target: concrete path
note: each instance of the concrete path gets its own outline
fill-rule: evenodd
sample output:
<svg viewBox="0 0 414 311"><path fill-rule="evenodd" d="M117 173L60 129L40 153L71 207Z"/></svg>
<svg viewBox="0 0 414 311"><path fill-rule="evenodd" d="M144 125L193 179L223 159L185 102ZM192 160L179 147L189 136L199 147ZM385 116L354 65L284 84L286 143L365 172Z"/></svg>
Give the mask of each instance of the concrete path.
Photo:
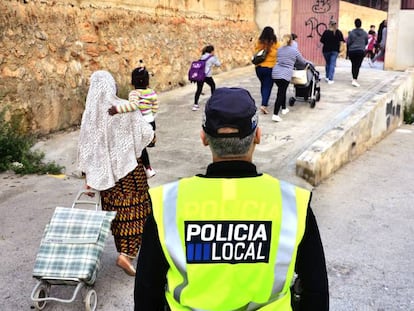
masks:
<svg viewBox="0 0 414 311"><path fill-rule="evenodd" d="M414 125L404 125L356 160L347 165L314 189L313 206L324 242L329 274L331 297L331 311L345 311L414 310L413 226L414 175ZM6 173L0 175L0 240L1 258L0 275L3 285L0 289L0 310L30 310L32 303L29 297L36 281L31 276L42 233L56 206L70 206L83 181L77 178L76 161L76 146L79 133L75 130L52 135L47 139L38 143L36 147L46 152L46 158L66 166L66 175L57 177L45 176L25 176L21 177ZM349 61L343 60L338 63L334 85L328 85L321 80L321 99L312 110L307 103L296 103L281 123L271 122L271 115L261 115L259 122L263 130L263 138L255 153L255 161L259 170L308 188L312 188L307 182L295 176L295 161L298 155L334 125L336 121L346 117L348 111L355 108L363 97L401 73L384 71L364 65L360 74L360 88L352 87ZM210 160L209 151L200 143L199 136L202 111L191 112L195 85L188 85L180 89L160 94L161 105L157 123L157 146L149 150L152 165L158 174L149 183L153 186L204 171ZM108 240L102 259L103 263L95 285L98 296L98 310L133 310L133 280L115 266L116 252L111 236ZM238 86L247 88L260 106L259 84L253 66L214 76L217 86ZM50 302L46 310L83 310L80 294L72 304ZM71 288L60 286L53 294L72 293ZM201 104L203 108L208 97L209 89L205 88L206 95L202 97ZM271 103L275 101L276 86L271 97ZM324 70L318 67L322 78ZM292 89L288 95L293 96Z"/></svg>

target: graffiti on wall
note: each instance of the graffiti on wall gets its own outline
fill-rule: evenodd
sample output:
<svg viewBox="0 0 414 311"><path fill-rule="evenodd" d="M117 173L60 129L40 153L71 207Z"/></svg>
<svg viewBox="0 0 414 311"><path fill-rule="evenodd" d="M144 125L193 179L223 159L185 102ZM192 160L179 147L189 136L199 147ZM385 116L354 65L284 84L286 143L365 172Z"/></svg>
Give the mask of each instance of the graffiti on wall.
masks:
<svg viewBox="0 0 414 311"><path fill-rule="evenodd" d="M396 117L399 118L400 118L401 110L401 105L399 104L394 104L392 99L390 101L386 103L386 125L387 129L388 129L391 123L392 118Z"/></svg>
<svg viewBox="0 0 414 311"><path fill-rule="evenodd" d="M309 34L306 36L309 38L313 38L315 32L319 37L322 36L323 32L327 29L327 25L324 23L319 22L317 18L315 17L309 17L305 22L305 27L306 25L309 29Z"/></svg>
<svg viewBox="0 0 414 311"><path fill-rule="evenodd" d="M309 30L309 32L307 36L308 38L312 38L316 35L320 37L321 37L323 33L328 27L326 23L322 22L319 22L318 15L316 16L312 16L308 18L305 22L305 27L306 25ZM324 14L328 13L331 9L331 5L330 0L316 0L314 4L312 6L312 12L316 14ZM334 17L332 14L329 19L333 19Z"/></svg>
<svg viewBox="0 0 414 311"><path fill-rule="evenodd" d="M320 42L320 38L328 28L329 21L332 19L337 19L339 10L339 1L335 0L293 0L292 31L298 35L298 40L301 50L302 55L307 59L312 60L317 65L325 64L322 52L321 54L322 45Z"/></svg>
<svg viewBox="0 0 414 311"><path fill-rule="evenodd" d="M331 8L330 0L316 0L315 4L312 7L312 12L319 14L321 14L329 12Z"/></svg>

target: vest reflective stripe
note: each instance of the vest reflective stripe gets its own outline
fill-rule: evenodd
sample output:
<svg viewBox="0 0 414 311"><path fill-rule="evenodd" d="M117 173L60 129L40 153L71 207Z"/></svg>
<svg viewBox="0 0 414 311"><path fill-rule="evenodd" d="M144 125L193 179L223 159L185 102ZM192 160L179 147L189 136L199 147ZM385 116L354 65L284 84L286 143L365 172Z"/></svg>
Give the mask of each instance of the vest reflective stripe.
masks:
<svg viewBox="0 0 414 311"><path fill-rule="evenodd" d="M288 272L289 266L291 262L296 243L296 235L298 223L297 220L297 209L295 197L295 186L280 180L281 186L283 211L282 212L282 226L280 232L280 236L282 237L279 242L279 247L276 260L274 267L275 282L273 283L272 297L269 302L279 299L286 282L284 280ZM250 303L246 310L248 311L257 309L260 305L254 303Z"/></svg>
<svg viewBox="0 0 414 311"><path fill-rule="evenodd" d="M283 210L282 213L282 226L280 234L283 238L279 242L279 250L284 250L278 252L275 267L279 267L275 271L275 280L282 279L287 275L288 269L292 259L292 255L295 247L297 227L297 210L295 196L295 187L292 185L281 181L282 199ZM283 282L274 282L273 295L280 293L282 291L284 284Z"/></svg>
<svg viewBox="0 0 414 311"><path fill-rule="evenodd" d="M187 275L185 268L186 261L185 256L186 253L182 246L181 240L179 235L178 228L176 225L177 208L176 204L177 202L177 198L178 182L174 182L167 185L163 187L163 207L164 205L163 214L163 225L165 229L165 239L166 245L168 250L176 250L169 253L174 262L176 267L184 278L184 282L179 286L174 289L174 298L179 302L182 289L188 284Z"/></svg>
<svg viewBox="0 0 414 311"><path fill-rule="evenodd" d="M309 192L300 192L299 195L305 197L297 202L305 206L297 207L296 187L288 183L280 182L280 189L275 189L275 193L281 192L281 197L282 208L281 217L281 226L278 235L280 237L277 243L277 255L275 259L273 268L274 274L273 283L270 297L265 303L261 304L251 303L238 310L256 310L262 306L268 306L274 301L285 301L284 305L288 304L290 309L290 299L280 299L288 293L288 291L293 273L293 269L297 246L301 238L297 236L303 234L303 230L298 230L298 208L302 208L302 218L306 217L306 208L309 197ZM186 265L186 251L181 240L178 226L177 225L177 204L180 181L164 185L161 189L155 188L153 201L157 203L158 207L154 205L154 216L158 224L158 229L160 233L160 238L164 252L167 251L166 257L171 259L176 271L180 273L183 281L177 285L177 277L171 285L175 287L169 289L176 302L180 303L180 299L182 291L188 284ZM187 306L181 309L186 310L203 311L198 309L191 309ZM303 220L301 226L305 225ZM279 185L276 181L274 185Z"/></svg>

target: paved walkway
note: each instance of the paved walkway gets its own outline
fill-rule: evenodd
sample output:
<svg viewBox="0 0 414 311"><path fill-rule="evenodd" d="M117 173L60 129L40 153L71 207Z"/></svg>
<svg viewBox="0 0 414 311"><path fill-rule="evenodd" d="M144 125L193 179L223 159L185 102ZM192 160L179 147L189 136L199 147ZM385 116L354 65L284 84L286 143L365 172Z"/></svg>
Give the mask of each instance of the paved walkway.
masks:
<svg viewBox="0 0 414 311"><path fill-rule="evenodd" d="M263 135L261 144L257 146L255 161L262 170L303 186L310 187L305 181L295 175L295 164L297 157L322 135L333 127L344 118L364 100L384 84L401 74L396 72L391 73L369 67L367 63L363 64L359 80L362 87L356 88L351 85L350 61L340 59L335 76L335 84L329 85L324 81L324 69L319 67L321 79L321 100L317 102L315 108L311 109L309 103L297 101L288 114L283 116L283 122L277 123L271 121L271 115L260 115L259 123L262 128ZM210 159L208 151L202 145L198 138L201 127L202 109L196 112L191 111L195 89L195 85L187 86L161 95L160 113L157 119L157 147L150 150L150 156L154 167L159 173L157 177L150 181L153 185L173 180L180 176L187 176L204 169ZM217 87L242 87L248 89L255 99L258 106L261 104L260 85L254 71L253 65L215 76ZM206 85L204 89L205 94L200 103L203 109L209 95L209 89ZM276 96L277 87L274 86L270 100L272 112ZM288 98L295 95L293 87L288 89Z"/></svg>
<svg viewBox="0 0 414 311"><path fill-rule="evenodd" d="M317 139L346 117L363 102L389 81L403 73L395 72L388 72L381 70L381 63L376 63L374 69L364 62L361 70L359 81L362 87L356 88L351 85L350 61L338 60L335 77L335 84L329 85L324 81L324 68L316 67L320 72L321 99L316 104L316 108L311 109L309 102L297 101L288 114L283 116L283 121L278 123L271 121L271 114L267 115L260 114L259 121L263 133L261 144L256 147L255 160L261 170L305 187L312 188L307 182L295 175L295 164L297 157ZM159 94L160 100L160 109L156 120L157 126L157 143L155 148L149 149L150 157L153 168L158 172L157 176L150 180L152 186L174 180L178 177L190 176L196 172L203 171L210 160L209 152L201 143L199 139L199 133L201 129L202 112L210 93L209 87L205 84L204 93L200 99L200 111L191 111L196 86L192 83L181 88ZM259 107L261 103L260 86L254 70L254 65L219 74L214 76L217 87L242 87L248 89ZM64 133L65 138L57 148L49 146L60 142L58 138L37 145L47 151L47 157L65 165L67 175L76 175L76 146L78 133L76 131L70 134ZM271 113L276 97L277 87L274 86L269 103ZM290 85L287 96L289 98L295 95L295 89ZM62 148L67 153L61 153Z"/></svg>
<svg viewBox="0 0 414 311"><path fill-rule="evenodd" d="M365 154L339 171L314 190L313 208L319 223L326 253L331 291L331 311L343 311L414 310L413 289L414 272L412 268L413 248L413 212L409 202L413 202L414 166L414 126L403 126ZM55 177L45 176L29 176L19 177L12 174L0 174L0 243L2 262L0 273L4 286L0 288L0 304L7 310L30 310L30 295L35 283L31 275L42 233L56 206L70 206L76 193L83 186L83 181L76 178L76 146L79 133L74 131L53 135L47 140L38 143L37 147L46 152L47 158L67 167L66 176ZM271 115L261 115L259 121L263 131L262 143L256 148L255 159L258 169L292 182L311 188L305 181L295 176L294 168L296 157L337 122L346 117L352 109L357 109L362 100L400 73L383 71L364 64L359 77L361 88L351 86L350 63L342 59L338 64L335 77L335 84L329 85L321 81L321 99L313 110L305 103L297 103L280 123L271 122ZM199 140L202 111L191 112L195 85L188 85L182 88L160 94L161 102L160 111L157 121L157 146L149 150L152 165L158 173L149 183L153 186L204 171L211 159L208 151ZM116 253L112 238L109 237L102 260L103 267L94 286L98 294L98 311L132 310L133 279L127 276L115 266ZM259 84L252 66L214 76L217 86L239 86L247 88L260 106ZM81 298L70 304L49 303L47 310L79 310L83 308ZM203 108L207 98L206 94L200 101ZM270 102L275 101L275 87ZM324 68L317 68L323 77Z"/></svg>

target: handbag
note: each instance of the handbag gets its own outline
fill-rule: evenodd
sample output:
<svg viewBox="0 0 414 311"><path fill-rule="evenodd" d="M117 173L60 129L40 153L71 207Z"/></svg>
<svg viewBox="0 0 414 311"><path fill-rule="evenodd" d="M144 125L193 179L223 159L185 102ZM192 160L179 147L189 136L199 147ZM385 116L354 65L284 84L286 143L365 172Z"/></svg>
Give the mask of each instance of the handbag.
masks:
<svg viewBox="0 0 414 311"><path fill-rule="evenodd" d="M303 85L307 83L307 73L308 65L302 70L300 70L294 69L292 74L291 83L295 85Z"/></svg>
<svg viewBox="0 0 414 311"><path fill-rule="evenodd" d="M251 60L254 65L257 65L263 62L265 59L267 55L267 51L265 49L261 49L263 50L260 50L253 55Z"/></svg>

